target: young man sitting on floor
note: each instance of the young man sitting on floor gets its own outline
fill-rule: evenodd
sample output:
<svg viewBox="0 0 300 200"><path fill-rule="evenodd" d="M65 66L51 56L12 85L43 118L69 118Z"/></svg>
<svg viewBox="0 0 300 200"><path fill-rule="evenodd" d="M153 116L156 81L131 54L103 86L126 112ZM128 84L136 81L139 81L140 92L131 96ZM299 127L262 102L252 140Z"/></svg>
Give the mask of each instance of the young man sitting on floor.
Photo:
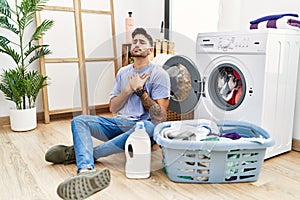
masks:
<svg viewBox="0 0 300 200"><path fill-rule="evenodd" d="M66 164L76 162L79 174L66 180L59 185L57 189L58 195L64 199L83 199L107 187L110 182L110 173L108 169L98 170L94 169L94 161L102 157L117 153L124 151L125 143L129 135L134 131L135 125L138 121L143 121L148 134L152 138L155 125L158 123L166 120L166 111L169 104L170 90L170 81L168 73L160 66L155 65L150 62L150 55L153 50L153 38L142 28L136 28L132 34L132 39L131 54L135 63L120 68L116 76L115 82L110 95L110 110L115 117L109 118L98 116L81 115L74 118L71 123L73 139L73 146L57 145L50 148L46 153L45 157L46 161L57 164L62 163ZM104 142L99 145L94 147L92 137L96 138Z"/></svg>

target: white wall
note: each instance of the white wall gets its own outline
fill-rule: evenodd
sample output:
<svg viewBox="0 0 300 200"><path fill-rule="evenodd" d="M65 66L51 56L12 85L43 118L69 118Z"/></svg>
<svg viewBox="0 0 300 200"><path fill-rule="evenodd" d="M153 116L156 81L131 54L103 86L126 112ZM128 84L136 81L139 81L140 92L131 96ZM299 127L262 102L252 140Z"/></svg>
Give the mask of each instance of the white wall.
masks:
<svg viewBox="0 0 300 200"><path fill-rule="evenodd" d="M125 19L128 15L128 12L131 11L133 12L133 17L135 18L135 22L136 26L141 26L150 30L154 38L158 38L159 34L161 22L164 20L164 0L150 0L152 1L146 0L114 0L115 14L115 21L117 34L121 35L123 37L121 41L118 41L121 43L125 41Z"/></svg>
<svg viewBox="0 0 300 200"><path fill-rule="evenodd" d="M115 22L116 33L117 39L117 53L119 60L119 67L121 62L121 45L125 40L125 19L127 16L128 11L132 11L136 21L136 26L141 26L149 29L154 38L158 38L159 36L160 25L162 20L164 19L164 0L150 0L152 1L144 0L114 0ZM0 93L0 117L9 116L9 107L14 107L14 103L7 101L2 93ZM10 68L8 67L14 65L9 58L2 54L0 54L0 61L1 59L0 68L0 73L4 69ZM43 110L42 105L42 99L40 94L37 103L37 109L40 113ZM32 68L39 69L38 62L35 62ZM72 1L70 0L64 0L64 5ZM9 3L14 3L14 0L8 0ZM112 85L107 85L104 87L112 87ZM53 0L51 1L55 2L58 0ZM103 1L110 1L108 0L100 0ZM57 38L58 41L61 38ZM64 80L67 82L69 80Z"/></svg>
<svg viewBox="0 0 300 200"><path fill-rule="evenodd" d="M197 33L202 32L212 32L217 31L218 26L219 14L219 4L220 0L209 0L211 1L203 0L184 0L186 1L178 0L171 0L171 26L172 32L181 34L186 36L193 40L195 40L197 36Z"/></svg>
<svg viewBox="0 0 300 200"><path fill-rule="evenodd" d="M213 32L217 31L218 27L219 13L219 0L184 0L186 1L178 0L172 0L170 4L171 4L170 29L172 30L170 34L170 39L174 42L175 46L174 50L176 55L184 55L196 62L196 50L196 40L198 32Z"/></svg>

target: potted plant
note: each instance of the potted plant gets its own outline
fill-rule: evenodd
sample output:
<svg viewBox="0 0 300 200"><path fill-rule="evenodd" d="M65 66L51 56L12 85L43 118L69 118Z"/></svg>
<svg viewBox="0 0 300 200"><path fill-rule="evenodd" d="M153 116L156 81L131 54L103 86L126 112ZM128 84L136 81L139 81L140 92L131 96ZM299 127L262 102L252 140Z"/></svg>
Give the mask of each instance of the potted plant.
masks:
<svg viewBox="0 0 300 200"><path fill-rule="evenodd" d="M47 85L48 77L43 75L36 70L30 69L29 66L36 60L52 52L48 48L49 45L40 45L36 43L45 33L48 30L53 26L54 22L53 20L45 20L37 27L32 32L34 33L29 33L27 28L31 27L32 30L36 12L43 10L45 5L48 0L25 0L19 1L15 0L15 4L12 8L6 0L0 0L0 30L2 30L0 36L0 53L4 54L11 58L15 62L15 67L4 69L0 77L0 89L8 100L12 101L16 104L16 109L10 109L10 121L12 130L17 131L25 131L33 129L36 127L37 123L35 102L40 90ZM14 39L10 39L6 36L2 35L5 31Z"/></svg>

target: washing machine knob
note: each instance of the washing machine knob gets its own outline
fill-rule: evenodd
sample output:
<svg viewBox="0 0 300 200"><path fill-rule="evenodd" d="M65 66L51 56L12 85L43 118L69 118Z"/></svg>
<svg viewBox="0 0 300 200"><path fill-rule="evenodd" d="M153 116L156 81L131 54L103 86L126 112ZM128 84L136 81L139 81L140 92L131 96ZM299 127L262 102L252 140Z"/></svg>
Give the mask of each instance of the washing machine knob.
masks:
<svg viewBox="0 0 300 200"><path fill-rule="evenodd" d="M224 39L220 41L220 48L224 49L228 48L231 44L231 40L227 39Z"/></svg>

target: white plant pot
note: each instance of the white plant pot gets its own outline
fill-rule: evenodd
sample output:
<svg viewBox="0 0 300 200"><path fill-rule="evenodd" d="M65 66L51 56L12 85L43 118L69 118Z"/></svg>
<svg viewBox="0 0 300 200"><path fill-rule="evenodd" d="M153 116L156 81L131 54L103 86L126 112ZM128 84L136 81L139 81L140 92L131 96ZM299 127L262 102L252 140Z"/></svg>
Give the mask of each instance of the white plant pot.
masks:
<svg viewBox="0 0 300 200"><path fill-rule="evenodd" d="M11 129L14 131L26 131L34 129L37 127L36 106L34 108L22 110L12 109L10 109L10 121Z"/></svg>

